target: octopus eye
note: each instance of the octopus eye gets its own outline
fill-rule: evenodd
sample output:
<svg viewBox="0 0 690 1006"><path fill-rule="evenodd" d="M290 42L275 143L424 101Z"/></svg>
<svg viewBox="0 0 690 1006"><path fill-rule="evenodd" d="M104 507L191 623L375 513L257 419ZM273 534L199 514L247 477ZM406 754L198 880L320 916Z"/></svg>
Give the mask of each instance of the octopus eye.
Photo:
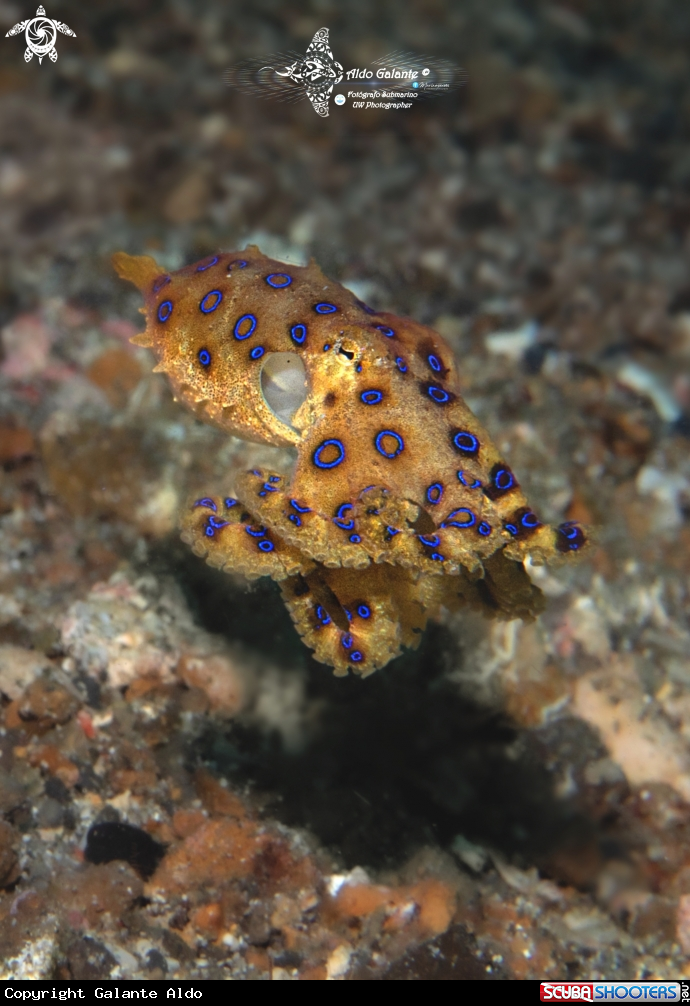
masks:
<svg viewBox="0 0 690 1006"><path fill-rule="evenodd" d="M201 311L206 314L211 313L216 310L222 301L223 297L221 290L212 290L207 293L201 301L199 305Z"/></svg>
<svg viewBox="0 0 690 1006"><path fill-rule="evenodd" d="M173 311L173 305L171 300L165 300L159 306L157 314L159 322L163 323L167 322Z"/></svg>

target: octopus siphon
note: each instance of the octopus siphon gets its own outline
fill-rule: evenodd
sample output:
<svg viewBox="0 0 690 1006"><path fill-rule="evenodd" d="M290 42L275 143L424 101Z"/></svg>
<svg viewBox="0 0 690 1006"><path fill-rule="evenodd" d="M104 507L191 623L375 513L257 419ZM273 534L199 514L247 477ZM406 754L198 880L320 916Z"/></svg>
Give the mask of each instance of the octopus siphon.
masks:
<svg viewBox="0 0 690 1006"><path fill-rule="evenodd" d="M146 330L132 341L153 351L158 361L155 371L167 373L174 395L202 419L246 440L297 449L292 473L254 469L235 478L232 497L202 496L191 501L182 519L182 539L213 566L254 578L268 576L279 582L286 606L304 643L339 676L353 670L364 677L387 664L404 646L415 648L429 619L466 604L494 618L531 620L543 609L543 596L524 569L526 556L536 563L575 557L588 544L589 532L572 520L555 526L544 523L530 507L514 474L462 398L453 353L435 331L410 319L373 310L342 285L326 278L314 262L300 268L270 259L252 246L241 252L215 255L168 274L150 257L117 253L113 261L119 275L139 287L145 299Z"/></svg>

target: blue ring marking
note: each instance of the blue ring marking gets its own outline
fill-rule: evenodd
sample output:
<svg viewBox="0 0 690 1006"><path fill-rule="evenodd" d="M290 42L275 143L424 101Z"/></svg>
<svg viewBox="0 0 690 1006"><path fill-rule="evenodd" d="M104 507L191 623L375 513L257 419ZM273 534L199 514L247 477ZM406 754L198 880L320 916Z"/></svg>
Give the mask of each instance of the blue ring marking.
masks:
<svg viewBox="0 0 690 1006"><path fill-rule="evenodd" d="M207 525L204 532L206 536L211 537L215 536L215 532L214 530L211 526Z"/></svg>
<svg viewBox="0 0 690 1006"><path fill-rule="evenodd" d="M576 551L588 542L585 534L581 528L576 522L569 521L563 523L556 528L557 535L556 546L560 552Z"/></svg>
<svg viewBox="0 0 690 1006"><path fill-rule="evenodd" d="M344 446L340 440L333 438L323 441L316 449L313 454L312 459L315 465L322 469L331 469L336 467L344 461L345 457L345 450ZM324 450L330 446L334 446L339 450L339 454L332 462L325 462L321 460L321 456Z"/></svg>
<svg viewBox="0 0 690 1006"><path fill-rule="evenodd" d="M279 491L277 487L268 483L264 483L263 487L261 488L267 492L277 492Z"/></svg>
<svg viewBox="0 0 690 1006"><path fill-rule="evenodd" d="M253 530L251 525L246 525L245 529L250 536L260 538L266 536L266 528L262 526L257 530Z"/></svg>
<svg viewBox="0 0 690 1006"><path fill-rule="evenodd" d="M479 442L477 437L468 431L457 431L453 437L453 445L459 450L465 453L472 454L476 454L479 448Z"/></svg>
<svg viewBox="0 0 690 1006"><path fill-rule="evenodd" d="M288 517L289 520L298 527L303 523L297 514L289 514Z"/></svg>
<svg viewBox="0 0 690 1006"><path fill-rule="evenodd" d="M159 305L157 313L158 321L162 323L167 322L173 311L173 305L171 300L165 300Z"/></svg>
<svg viewBox="0 0 690 1006"><path fill-rule="evenodd" d="M371 611L369 607L364 604L360 604L357 609L357 613L360 617L364 619L368 619L371 615Z"/></svg>
<svg viewBox="0 0 690 1006"><path fill-rule="evenodd" d="M389 338L394 337L396 333L392 328L382 325L378 325L374 327L379 331L385 336Z"/></svg>
<svg viewBox="0 0 690 1006"><path fill-rule="evenodd" d="M306 513L311 512L311 508L304 506L304 507L297 503L295 499L290 500L290 504L294 509L300 513Z"/></svg>
<svg viewBox="0 0 690 1006"><path fill-rule="evenodd" d="M217 512L217 508L215 502L210 498L202 498L194 502L193 506L196 507L203 506L211 509L215 512Z"/></svg>
<svg viewBox="0 0 690 1006"><path fill-rule="evenodd" d="M197 266L196 271L199 272L204 271L214 265L219 261L219 257L216 255L206 264L201 264Z"/></svg>
<svg viewBox="0 0 690 1006"><path fill-rule="evenodd" d="M254 360L259 359L264 355L265 351L264 347L258 346L253 348L250 352L250 358Z"/></svg>
<svg viewBox="0 0 690 1006"><path fill-rule="evenodd" d="M208 367L211 362L211 354L206 348L202 348L198 353L198 357L199 361L204 367Z"/></svg>
<svg viewBox="0 0 690 1006"><path fill-rule="evenodd" d="M352 615L350 611L346 608L343 608L344 611L349 622L353 621L352 620Z"/></svg>
<svg viewBox="0 0 690 1006"><path fill-rule="evenodd" d="M511 488L515 483L515 479L511 471L506 468L499 468L494 472L492 480L495 488L503 492Z"/></svg>
<svg viewBox="0 0 690 1006"><path fill-rule="evenodd" d="M536 515L531 511L529 511L522 516L521 521L523 527L530 529L537 528L540 524L540 522Z"/></svg>
<svg viewBox="0 0 690 1006"><path fill-rule="evenodd" d="M395 362L398 370L402 373L406 373L408 369L407 365L402 357L397 357Z"/></svg>
<svg viewBox="0 0 690 1006"><path fill-rule="evenodd" d="M386 529L387 534L391 537L392 537L400 533L401 533L399 529L396 529L390 526L387 526Z"/></svg>
<svg viewBox="0 0 690 1006"><path fill-rule="evenodd" d="M268 481L272 483L276 483L281 481L281 477L280 476L272 475L273 476L269 476Z"/></svg>
<svg viewBox="0 0 690 1006"><path fill-rule="evenodd" d="M264 497L267 495L266 491L262 490L257 493L257 495L260 497Z"/></svg>
<svg viewBox="0 0 690 1006"><path fill-rule="evenodd" d="M248 264L246 260L235 260L228 263L227 271L230 273L234 265L241 269L245 268Z"/></svg>
<svg viewBox="0 0 690 1006"><path fill-rule="evenodd" d="M254 476L262 477L262 474L260 470L251 470L251 474L256 475Z"/></svg>
<svg viewBox="0 0 690 1006"><path fill-rule="evenodd" d="M474 526L476 522L476 516L472 511L466 508L458 508L450 513L444 522L439 526L444 527L452 527L465 528ZM466 520L457 520L458 515L466 516Z"/></svg>
<svg viewBox="0 0 690 1006"><path fill-rule="evenodd" d="M353 534L349 536L349 541L353 543L359 543L361 542L361 538L362 537L357 534Z"/></svg>
<svg viewBox="0 0 690 1006"><path fill-rule="evenodd" d="M483 521L479 524L477 529L478 533L482 536L487 536L491 534L491 526L487 522Z"/></svg>
<svg viewBox="0 0 690 1006"><path fill-rule="evenodd" d="M362 370L362 364L360 363L358 363L355 368L356 372L361 372Z"/></svg>
<svg viewBox="0 0 690 1006"><path fill-rule="evenodd" d="M363 659L363 654L359 651L352 651L349 656L349 659L353 662L357 663L361 662L364 658Z"/></svg>
<svg viewBox="0 0 690 1006"><path fill-rule="evenodd" d="M267 283L272 287L278 289L284 288L288 286L292 283L292 277L284 273L275 273L265 277Z"/></svg>
<svg viewBox="0 0 690 1006"><path fill-rule="evenodd" d="M463 470L457 472L457 476L459 480L462 484L468 488L473 489L479 488L481 484L480 480L475 478L473 482L468 482L465 477Z"/></svg>
<svg viewBox="0 0 690 1006"><path fill-rule="evenodd" d="M351 633L346 633L348 634L343 635L341 642L342 642L342 646L346 649L350 649L353 645L354 640Z"/></svg>
<svg viewBox="0 0 690 1006"><path fill-rule="evenodd" d="M162 275L157 278L153 283L152 290L154 293L158 293L166 285L171 282L171 277L168 275Z"/></svg>
<svg viewBox="0 0 690 1006"><path fill-rule="evenodd" d="M236 505L237 505L238 501L233 498L229 497L224 500L224 504L227 509L229 509Z"/></svg>
<svg viewBox="0 0 690 1006"><path fill-rule="evenodd" d="M348 503L344 503L339 506L333 519L333 521L336 525L345 530L350 530L354 529L355 524L354 520L345 518L344 515L347 511L354 509L352 505Z"/></svg>
<svg viewBox="0 0 690 1006"><path fill-rule="evenodd" d="M258 548L265 552L270 552L274 550L275 546L271 541L265 539L258 542Z"/></svg>
<svg viewBox="0 0 690 1006"><path fill-rule="evenodd" d="M321 302L314 305L314 312L321 314L329 314L334 313L338 311L338 307L331 303L325 302Z"/></svg>
<svg viewBox="0 0 690 1006"><path fill-rule="evenodd" d="M378 313L373 309L363 302L355 298L355 304L366 313L370 315L374 315Z"/></svg>
<svg viewBox="0 0 690 1006"><path fill-rule="evenodd" d="M223 521L213 515L209 515L208 519L208 523L213 527L217 529L221 528L228 525L229 521Z"/></svg>
<svg viewBox="0 0 690 1006"><path fill-rule="evenodd" d="M513 536L517 536L519 532L518 528L515 524L511 523L507 523L503 525L507 531Z"/></svg>
<svg viewBox="0 0 690 1006"><path fill-rule="evenodd" d="M323 347L323 351L326 352L330 350L331 346L331 345L327 343Z"/></svg>
<svg viewBox="0 0 690 1006"><path fill-rule="evenodd" d="M255 330L257 325L257 320L255 316L251 314L245 314L238 319L234 327L234 336L237 340L241 341L251 336ZM240 329L247 320L250 324L248 331L242 332Z"/></svg>
<svg viewBox="0 0 690 1006"><path fill-rule="evenodd" d="M428 502L433 505L439 503L443 495L444 489L443 485L437 482L430 485L426 491L426 497Z"/></svg>
<svg viewBox="0 0 690 1006"><path fill-rule="evenodd" d="M398 456L404 450L404 439L397 433L390 430L382 430L375 436L375 446L381 455L388 459L392 459ZM397 448L392 452L387 452L383 445L383 437L391 437L397 442Z"/></svg>
<svg viewBox="0 0 690 1006"><path fill-rule="evenodd" d="M292 326L290 332L291 337L296 344L301 345L306 341L307 329L304 324L299 323Z"/></svg>
<svg viewBox="0 0 690 1006"><path fill-rule="evenodd" d="M321 605L317 605L316 610L316 614L317 618L323 626L327 626L331 622L331 618L325 610Z"/></svg>
<svg viewBox="0 0 690 1006"><path fill-rule="evenodd" d="M440 539L437 535L433 535L429 536L418 535L419 541L424 545L428 547L437 547L440 543Z"/></svg>
<svg viewBox="0 0 690 1006"><path fill-rule="evenodd" d="M434 402L438 404L446 404L450 399L450 394L443 389L432 385L427 388L427 392Z"/></svg>
<svg viewBox="0 0 690 1006"><path fill-rule="evenodd" d="M430 368L436 372L440 372L444 369L442 364L438 357L433 354L429 354L427 358Z"/></svg>
<svg viewBox="0 0 690 1006"><path fill-rule="evenodd" d="M433 560L441 561L445 561L445 557L441 554L437 552L435 552L431 554L430 558Z"/></svg>
<svg viewBox="0 0 690 1006"><path fill-rule="evenodd" d="M379 404L383 398L383 393L377 389L370 389L361 393L360 397L362 402L367 405L372 405Z"/></svg>
<svg viewBox="0 0 690 1006"><path fill-rule="evenodd" d="M223 299L223 293L219 290L211 290L204 296L199 305L201 311L206 314L211 313L217 309ZM211 303L210 298L214 298Z"/></svg>

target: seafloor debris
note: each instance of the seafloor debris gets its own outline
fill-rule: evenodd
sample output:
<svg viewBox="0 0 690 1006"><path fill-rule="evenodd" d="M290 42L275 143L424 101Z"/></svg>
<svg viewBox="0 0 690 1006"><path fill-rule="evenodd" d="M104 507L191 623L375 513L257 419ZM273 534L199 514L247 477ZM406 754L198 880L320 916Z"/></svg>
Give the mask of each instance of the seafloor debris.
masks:
<svg viewBox="0 0 690 1006"><path fill-rule="evenodd" d="M153 349L177 396L201 418L250 440L298 448L293 476L255 469L236 481L235 496L197 498L183 519L183 539L213 565L252 578L267 575L281 582L285 602L303 640L340 675L352 669L364 677L399 654L403 644L415 648L427 621L443 607L472 606L492 616L532 618L542 608L542 597L520 565L527 554L539 562L573 555L587 543L585 533L575 521L548 526L531 510L513 472L462 399L453 354L436 332L415 322L369 308L344 287L326 279L316 264L296 268L270 259L253 246L240 253L218 254L169 275L150 257L114 256L117 273L136 284L145 296L146 331L133 342ZM277 366L283 379L278 397L267 385Z"/></svg>

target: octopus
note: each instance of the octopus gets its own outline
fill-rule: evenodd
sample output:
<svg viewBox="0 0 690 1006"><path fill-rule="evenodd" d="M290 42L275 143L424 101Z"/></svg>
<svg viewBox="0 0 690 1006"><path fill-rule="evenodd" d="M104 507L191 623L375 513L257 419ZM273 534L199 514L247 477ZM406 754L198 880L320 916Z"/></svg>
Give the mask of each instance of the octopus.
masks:
<svg viewBox="0 0 690 1006"><path fill-rule="evenodd" d="M132 341L153 351L158 361L155 370L167 374L174 396L203 420L245 440L295 449L297 458L291 473L256 468L236 477L229 496L205 495L191 500L182 518L182 539L212 566L250 578L269 576L278 582L287 608L304 643L339 676L351 670L365 677L400 654L402 647L416 648L428 620L466 605L492 618L533 620L544 607L544 598L525 570L527 556L536 564L571 560L587 546L591 533L572 520L554 526L542 521L528 503L515 475L461 396L458 371L450 348L434 330L413 320L373 310L342 285L325 277L315 262L303 268L271 260L252 245L239 253L217 254L168 274L150 257L116 253L113 262L119 276L134 283L144 295L146 330Z"/></svg>

